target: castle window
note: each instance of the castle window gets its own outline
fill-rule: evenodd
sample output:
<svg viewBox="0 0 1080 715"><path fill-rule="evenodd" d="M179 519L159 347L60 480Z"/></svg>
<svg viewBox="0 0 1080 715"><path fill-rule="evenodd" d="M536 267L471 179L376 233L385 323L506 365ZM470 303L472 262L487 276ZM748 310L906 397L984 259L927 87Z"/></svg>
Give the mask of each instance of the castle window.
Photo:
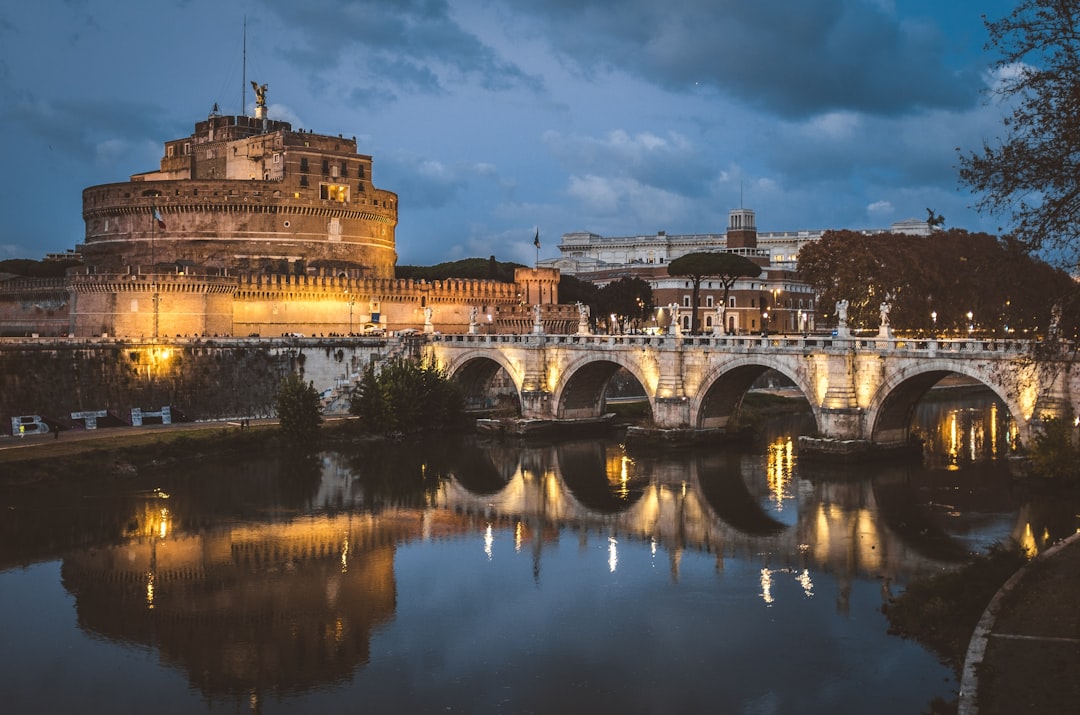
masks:
<svg viewBox="0 0 1080 715"><path fill-rule="evenodd" d="M349 197L349 186L341 184L328 184L324 183L320 185L320 198L324 200L329 200L343 203L348 201Z"/></svg>
<svg viewBox="0 0 1080 715"><path fill-rule="evenodd" d="M305 173L309 171L308 160L306 157L300 159L300 171Z"/></svg>
<svg viewBox="0 0 1080 715"><path fill-rule="evenodd" d="M706 307L710 308L714 307L714 300L713 296L707 296L706 299Z"/></svg>
<svg viewBox="0 0 1080 715"><path fill-rule="evenodd" d="M339 167L335 165L335 166L331 167L330 170L330 174L332 178L338 178L339 176Z"/></svg>
<svg viewBox="0 0 1080 715"><path fill-rule="evenodd" d="M687 308L691 307L691 296L687 295L683 295L683 307Z"/></svg>
<svg viewBox="0 0 1080 715"><path fill-rule="evenodd" d="M327 175L330 173L328 160L324 159L322 162L322 174Z"/></svg>
<svg viewBox="0 0 1080 715"><path fill-rule="evenodd" d="M366 177L365 168L365 167L362 163L358 168L358 177L362 179Z"/></svg>
<svg viewBox="0 0 1080 715"><path fill-rule="evenodd" d="M300 178L300 185L301 187L305 187L309 186L307 176L303 175Z"/></svg>
<svg viewBox="0 0 1080 715"><path fill-rule="evenodd" d="M344 162L342 162L340 168L340 176L344 178L348 176L348 165Z"/></svg>

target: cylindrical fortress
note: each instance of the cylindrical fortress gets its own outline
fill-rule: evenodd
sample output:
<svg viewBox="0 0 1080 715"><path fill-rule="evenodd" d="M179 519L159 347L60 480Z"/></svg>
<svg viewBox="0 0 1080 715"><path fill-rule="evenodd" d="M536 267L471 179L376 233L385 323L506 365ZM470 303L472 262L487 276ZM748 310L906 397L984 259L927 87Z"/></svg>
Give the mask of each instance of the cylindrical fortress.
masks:
<svg viewBox="0 0 1080 715"><path fill-rule="evenodd" d="M120 272L130 268L180 264L245 272L303 273L309 268L330 269L357 278L393 278L396 259L395 236L398 206L397 194L375 188L371 183L372 157L356 153L356 139L292 130L290 123L258 117L214 115L196 125L192 136L166 142L160 170L132 176L130 181L87 188L83 194L83 213L86 229L83 258L93 272Z"/></svg>

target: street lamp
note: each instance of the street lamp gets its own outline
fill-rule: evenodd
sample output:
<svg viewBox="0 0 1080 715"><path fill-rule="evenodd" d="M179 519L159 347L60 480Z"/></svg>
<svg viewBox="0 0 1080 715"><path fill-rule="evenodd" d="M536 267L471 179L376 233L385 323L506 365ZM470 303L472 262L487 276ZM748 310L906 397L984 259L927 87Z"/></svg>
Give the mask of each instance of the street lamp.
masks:
<svg viewBox="0 0 1080 715"><path fill-rule="evenodd" d="M769 314L767 310L762 312L762 337L768 337L768 326Z"/></svg>
<svg viewBox="0 0 1080 715"><path fill-rule="evenodd" d="M966 316L969 322L968 329L969 338L973 330L973 312L969 310L966 314Z"/></svg>
<svg viewBox="0 0 1080 715"><path fill-rule="evenodd" d="M931 312L931 316L933 325L933 329L936 334L936 323L938 315L936 311L936 310Z"/></svg>

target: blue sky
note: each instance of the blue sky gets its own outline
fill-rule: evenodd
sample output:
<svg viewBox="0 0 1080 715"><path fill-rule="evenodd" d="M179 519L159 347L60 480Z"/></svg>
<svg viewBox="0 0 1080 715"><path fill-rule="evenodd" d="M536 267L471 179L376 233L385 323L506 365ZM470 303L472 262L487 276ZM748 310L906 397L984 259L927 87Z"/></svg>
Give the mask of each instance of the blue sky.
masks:
<svg viewBox="0 0 1080 715"><path fill-rule="evenodd" d="M541 257L554 257L562 233L583 230L608 235L723 232L730 208L753 207L759 231L881 227L934 210L952 227L1000 233L1001 219L974 213L973 198L957 181L957 148L972 151L1001 134L1003 111L986 92L994 81L981 13L994 20L1012 11L1011 1L943 2L936 0L656 0L379 0L39 0L0 7L0 218L0 257L38 258L82 241L81 189L115 181L158 167L163 141L188 135L217 102L223 113L239 114L243 98L243 25L247 21L247 79L268 84L269 115L317 132L358 137L360 152L374 156L373 183L399 194L398 254L401 264L429 264L472 256L532 263L534 230L541 231ZM253 113L254 95L248 86L245 111Z"/></svg>

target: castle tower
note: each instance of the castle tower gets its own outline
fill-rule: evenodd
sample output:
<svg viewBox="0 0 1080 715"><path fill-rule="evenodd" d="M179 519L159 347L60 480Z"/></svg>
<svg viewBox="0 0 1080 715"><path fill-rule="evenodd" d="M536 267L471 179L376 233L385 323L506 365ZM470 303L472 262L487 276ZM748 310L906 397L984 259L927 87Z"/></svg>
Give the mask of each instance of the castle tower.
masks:
<svg viewBox="0 0 1080 715"><path fill-rule="evenodd" d="M740 248L757 248L757 232L755 222L755 215L753 209L740 208L729 211L729 223L726 236L726 245L727 249Z"/></svg>
<svg viewBox="0 0 1080 715"><path fill-rule="evenodd" d="M265 85L256 84L256 117L212 114L196 124L192 135L167 142L158 170L131 176L129 181L86 188L82 194L85 230L84 261L96 272L155 272L154 264L184 265L224 271L301 273L312 267L363 278L393 278L396 255L397 194L372 186L372 156L357 153L357 139L295 131L288 122L266 118Z"/></svg>

